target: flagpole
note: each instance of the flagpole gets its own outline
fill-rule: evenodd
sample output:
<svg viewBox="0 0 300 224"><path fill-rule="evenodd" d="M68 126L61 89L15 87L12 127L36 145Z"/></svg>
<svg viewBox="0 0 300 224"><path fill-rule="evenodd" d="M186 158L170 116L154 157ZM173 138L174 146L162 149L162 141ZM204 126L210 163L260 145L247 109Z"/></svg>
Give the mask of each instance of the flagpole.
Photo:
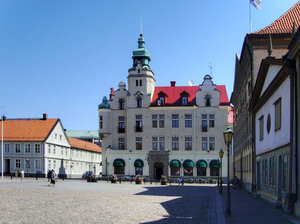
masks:
<svg viewBox="0 0 300 224"><path fill-rule="evenodd" d="M252 33L252 23L251 10L251 4L250 0L249 1L249 23L250 29L250 33Z"/></svg>

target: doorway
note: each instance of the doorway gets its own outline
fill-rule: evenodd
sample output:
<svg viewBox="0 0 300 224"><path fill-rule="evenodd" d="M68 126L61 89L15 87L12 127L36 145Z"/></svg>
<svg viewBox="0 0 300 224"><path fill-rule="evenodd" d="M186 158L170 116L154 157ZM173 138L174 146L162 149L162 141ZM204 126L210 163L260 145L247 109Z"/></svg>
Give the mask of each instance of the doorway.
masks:
<svg viewBox="0 0 300 224"><path fill-rule="evenodd" d="M160 180L162 175L164 174L163 171L164 166L162 162L158 162L154 164L155 178L156 180Z"/></svg>
<svg viewBox="0 0 300 224"><path fill-rule="evenodd" d="M4 173L7 175L10 175L10 159L5 159L4 163L5 165L4 169Z"/></svg>
<svg viewBox="0 0 300 224"><path fill-rule="evenodd" d="M282 185L283 181L282 180L283 174L282 159L282 155L279 156L278 169L278 201L281 205L282 201Z"/></svg>

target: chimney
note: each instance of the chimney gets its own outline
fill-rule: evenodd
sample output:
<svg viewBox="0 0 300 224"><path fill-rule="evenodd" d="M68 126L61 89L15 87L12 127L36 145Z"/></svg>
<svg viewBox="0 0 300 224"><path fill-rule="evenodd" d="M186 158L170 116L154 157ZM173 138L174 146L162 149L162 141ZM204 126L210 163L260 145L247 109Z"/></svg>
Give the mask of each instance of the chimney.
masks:
<svg viewBox="0 0 300 224"><path fill-rule="evenodd" d="M43 115L43 119L41 120L47 120L48 118L48 116L45 112Z"/></svg>
<svg viewBox="0 0 300 224"><path fill-rule="evenodd" d="M171 82L171 87L174 87L176 83L176 81L171 81L170 84Z"/></svg>

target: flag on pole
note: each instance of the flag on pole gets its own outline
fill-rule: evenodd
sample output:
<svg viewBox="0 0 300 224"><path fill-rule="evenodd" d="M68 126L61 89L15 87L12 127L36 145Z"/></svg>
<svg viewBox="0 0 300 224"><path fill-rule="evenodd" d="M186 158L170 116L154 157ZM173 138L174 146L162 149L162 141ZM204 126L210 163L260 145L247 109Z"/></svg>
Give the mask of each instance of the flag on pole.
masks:
<svg viewBox="0 0 300 224"><path fill-rule="evenodd" d="M262 7L262 0L250 0L250 3L254 5L254 7L258 9L259 11Z"/></svg>

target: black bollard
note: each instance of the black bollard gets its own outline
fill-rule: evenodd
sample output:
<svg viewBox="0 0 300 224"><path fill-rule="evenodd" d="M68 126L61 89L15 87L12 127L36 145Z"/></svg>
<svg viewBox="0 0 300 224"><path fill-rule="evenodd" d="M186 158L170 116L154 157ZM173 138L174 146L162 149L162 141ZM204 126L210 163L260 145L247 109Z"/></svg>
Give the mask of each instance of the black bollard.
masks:
<svg viewBox="0 0 300 224"><path fill-rule="evenodd" d="M11 172L11 180L13 178L13 174Z"/></svg>
<svg viewBox="0 0 300 224"><path fill-rule="evenodd" d="M38 174L36 172L36 180L38 180Z"/></svg>

